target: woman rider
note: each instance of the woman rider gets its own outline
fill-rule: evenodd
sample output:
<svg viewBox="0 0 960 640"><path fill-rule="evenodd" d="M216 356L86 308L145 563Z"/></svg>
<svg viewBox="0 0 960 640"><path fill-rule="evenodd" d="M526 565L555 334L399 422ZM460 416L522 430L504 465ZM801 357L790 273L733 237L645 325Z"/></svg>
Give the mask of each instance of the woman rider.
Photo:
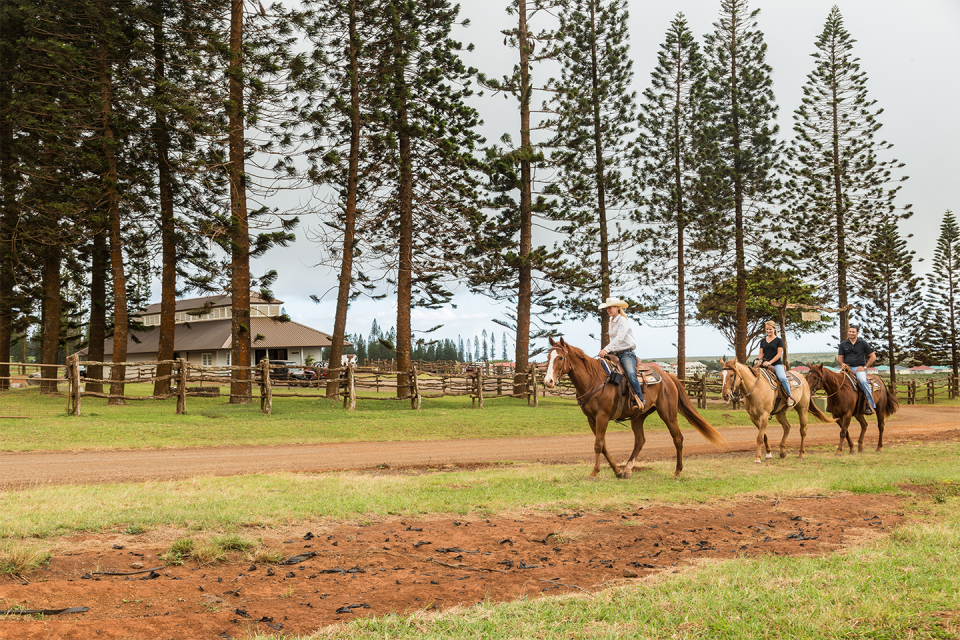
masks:
<svg viewBox="0 0 960 640"><path fill-rule="evenodd" d="M761 340L757 363L758 367L767 364L773 365L777 377L786 393L788 407L793 407L795 402L791 395L789 383L786 376L782 358L784 349L783 339L776 335L776 322L768 320L765 324L766 337Z"/></svg>
<svg viewBox="0 0 960 640"><path fill-rule="evenodd" d="M644 411L644 403L642 389L637 377L637 360L634 350L636 346L633 330L633 324L623 310L629 305L620 299L611 297L598 307L601 311L605 309L610 318L609 329L609 342L597 355L602 358L608 354L617 355L639 403L639 411Z"/></svg>

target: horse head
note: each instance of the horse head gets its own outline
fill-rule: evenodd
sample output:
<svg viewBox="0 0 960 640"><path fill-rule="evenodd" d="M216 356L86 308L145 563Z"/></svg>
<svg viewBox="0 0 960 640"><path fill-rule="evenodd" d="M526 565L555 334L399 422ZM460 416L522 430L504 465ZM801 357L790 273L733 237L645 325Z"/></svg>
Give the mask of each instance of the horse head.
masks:
<svg viewBox="0 0 960 640"><path fill-rule="evenodd" d="M543 383L548 388L554 388L560 377L570 371L571 367L568 346L561 336L556 342L552 337L548 337L550 348L548 355L548 363Z"/></svg>
<svg viewBox="0 0 960 640"><path fill-rule="evenodd" d="M721 399L728 403L732 402L734 394L738 385L738 381L737 362L735 358L725 360L721 357L722 366L721 371L723 383L721 393Z"/></svg>
<svg viewBox="0 0 960 640"><path fill-rule="evenodd" d="M809 370L805 376L807 382L810 389L811 395L823 388L823 382L824 376L823 365L819 364L808 364Z"/></svg>

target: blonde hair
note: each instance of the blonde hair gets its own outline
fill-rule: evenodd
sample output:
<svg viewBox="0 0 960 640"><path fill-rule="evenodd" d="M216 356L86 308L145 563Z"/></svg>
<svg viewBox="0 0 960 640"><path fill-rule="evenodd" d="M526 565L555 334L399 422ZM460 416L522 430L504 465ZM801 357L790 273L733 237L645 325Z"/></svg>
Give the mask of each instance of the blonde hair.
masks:
<svg viewBox="0 0 960 640"><path fill-rule="evenodd" d="M765 322L765 327L768 326L773 327L776 333L777 328L777 324L774 320L769 320Z"/></svg>
<svg viewBox="0 0 960 640"><path fill-rule="evenodd" d="M626 318L627 316L624 309L622 308L618 308L618 315L622 317Z"/></svg>

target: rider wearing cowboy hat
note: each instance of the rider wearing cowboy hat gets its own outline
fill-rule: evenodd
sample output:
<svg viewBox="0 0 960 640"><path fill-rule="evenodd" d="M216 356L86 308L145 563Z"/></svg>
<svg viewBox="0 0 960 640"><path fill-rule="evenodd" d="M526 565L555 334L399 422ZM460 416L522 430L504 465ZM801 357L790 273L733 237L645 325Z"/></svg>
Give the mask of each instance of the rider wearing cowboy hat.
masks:
<svg viewBox="0 0 960 640"><path fill-rule="evenodd" d="M640 411L644 411L644 403L642 389L637 377L637 360L634 350L636 346L633 330L633 323L622 310L628 307L627 303L615 297L611 297L599 306L600 311L605 309L610 318L609 329L610 342L597 354L602 358L608 354L617 355L631 386L636 395Z"/></svg>

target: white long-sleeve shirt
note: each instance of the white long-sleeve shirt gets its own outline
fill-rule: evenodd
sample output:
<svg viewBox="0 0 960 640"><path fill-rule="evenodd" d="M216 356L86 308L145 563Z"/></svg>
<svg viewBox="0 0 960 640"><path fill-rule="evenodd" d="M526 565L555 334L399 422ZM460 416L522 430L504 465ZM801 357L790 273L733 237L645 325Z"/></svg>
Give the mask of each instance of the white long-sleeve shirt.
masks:
<svg viewBox="0 0 960 640"><path fill-rule="evenodd" d="M633 331L633 323L628 317L617 315L610 319L609 330L610 340L605 349L608 353L636 349L636 344Z"/></svg>

